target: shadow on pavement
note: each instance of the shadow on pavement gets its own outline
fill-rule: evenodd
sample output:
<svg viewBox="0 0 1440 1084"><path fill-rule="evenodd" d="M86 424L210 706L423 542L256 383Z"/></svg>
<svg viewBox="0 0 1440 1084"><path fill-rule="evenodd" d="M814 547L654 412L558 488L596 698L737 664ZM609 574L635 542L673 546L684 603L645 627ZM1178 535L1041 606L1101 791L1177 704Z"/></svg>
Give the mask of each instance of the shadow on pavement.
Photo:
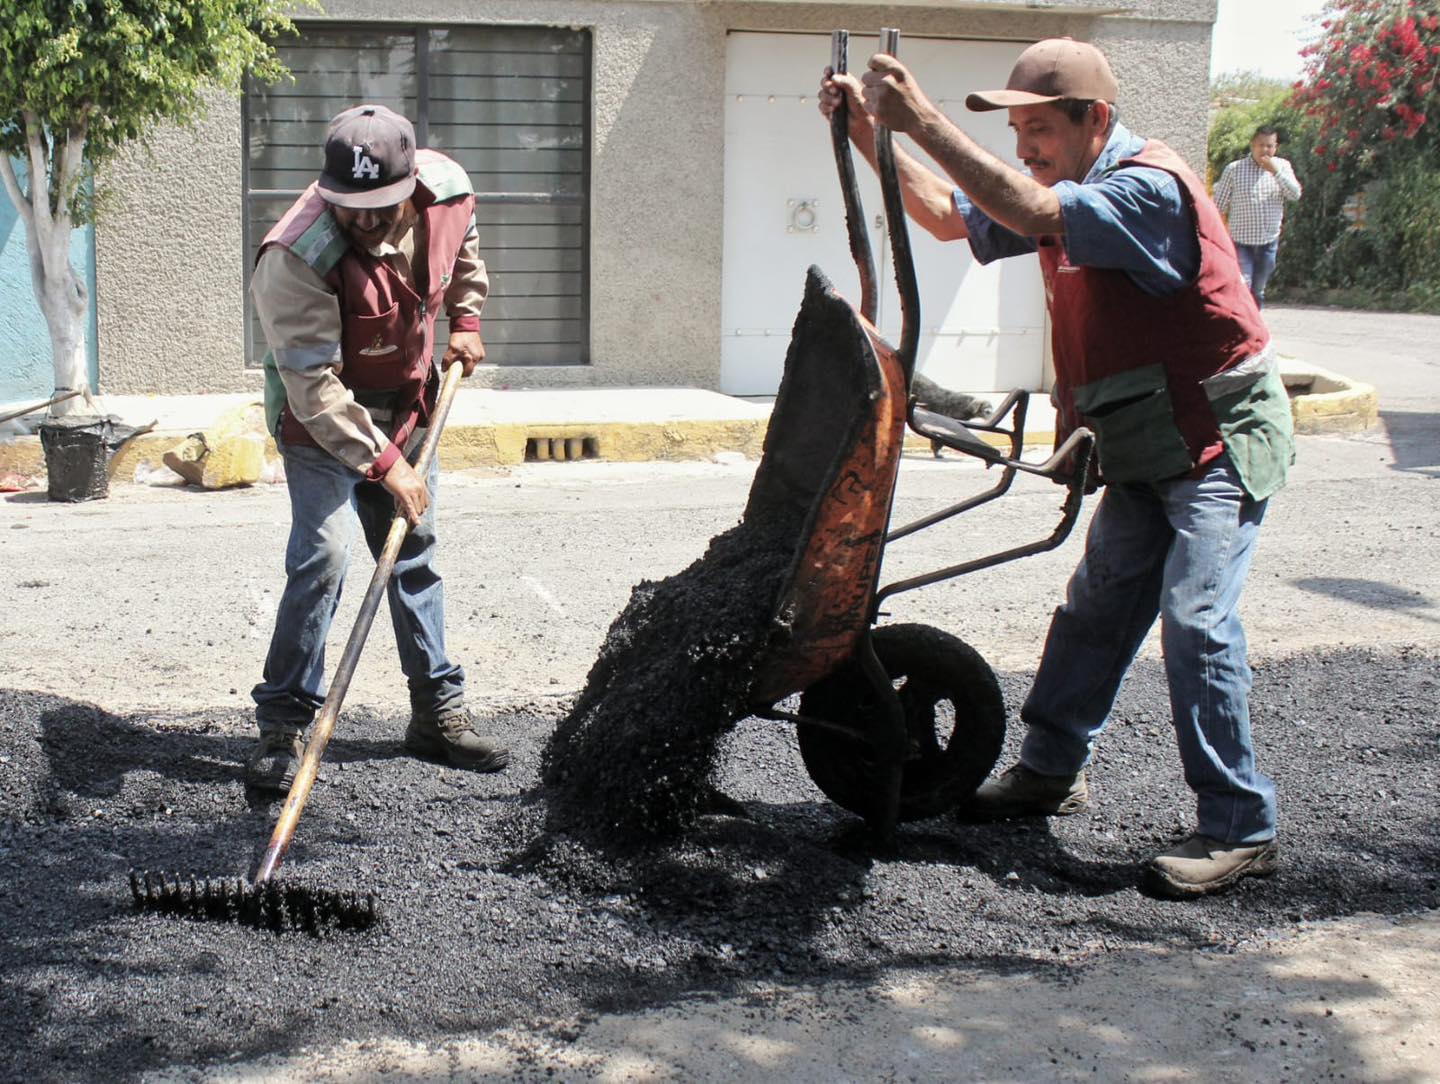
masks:
<svg viewBox="0 0 1440 1084"><path fill-rule="evenodd" d="M1428 412L1402 412L1381 410L1380 419L1388 435L1395 462L1392 469L1421 474L1440 479L1440 414Z"/></svg>
<svg viewBox="0 0 1440 1084"><path fill-rule="evenodd" d="M1386 611L1402 610L1421 611L1435 608L1436 601L1409 587L1380 581L1349 577L1302 577L1290 581L1303 590ZM1440 618L1422 613L1411 613L1412 618L1440 624Z"/></svg>

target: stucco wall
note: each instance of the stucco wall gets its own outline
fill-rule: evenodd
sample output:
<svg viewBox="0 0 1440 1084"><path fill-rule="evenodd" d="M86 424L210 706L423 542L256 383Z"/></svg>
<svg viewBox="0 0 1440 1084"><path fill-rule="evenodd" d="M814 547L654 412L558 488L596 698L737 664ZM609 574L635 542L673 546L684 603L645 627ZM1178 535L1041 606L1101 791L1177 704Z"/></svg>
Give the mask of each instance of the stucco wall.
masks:
<svg viewBox="0 0 1440 1084"><path fill-rule="evenodd" d="M1134 130L1167 140L1195 163L1204 156L1209 40L1215 0L1152 0L1129 4L1123 17L1094 15L1095 6L1058 0L1042 12L1016 3L986 3L982 10L794 3L715 3L420 0L406 7L405 22L516 23L591 27L594 37L591 275L591 366L488 369L477 374L482 382L511 386L664 385L718 387L723 190L723 93L726 33L731 29L824 32L898 25L904 33L1024 41L1058 35L1094 40L1109 53L1121 83L1121 114ZM101 375L104 390L129 393L243 390L259 386L258 375L243 368L243 333L240 110L237 101L219 101L195 131L165 131L154 141L153 159L139 151L109 169L102 183L123 208L97 230ZM387 0L328 0L325 18L345 22L396 18Z"/></svg>
<svg viewBox="0 0 1440 1084"><path fill-rule="evenodd" d="M98 180L104 208L96 227L97 313L102 391L116 394L226 392L261 386L244 372L244 330L241 125L240 99L213 95L206 116L192 128L165 127L144 146L133 146L111 163Z"/></svg>

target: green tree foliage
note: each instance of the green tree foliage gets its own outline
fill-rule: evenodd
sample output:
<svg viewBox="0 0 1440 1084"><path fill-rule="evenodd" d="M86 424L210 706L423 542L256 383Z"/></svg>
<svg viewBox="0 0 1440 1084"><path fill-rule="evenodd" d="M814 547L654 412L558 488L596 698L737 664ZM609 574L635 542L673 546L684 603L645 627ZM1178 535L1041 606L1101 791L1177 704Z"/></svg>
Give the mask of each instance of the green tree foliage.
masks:
<svg viewBox="0 0 1440 1084"><path fill-rule="evenodd" d="M45 153L51 212L61 210L60 169L66 143L83 145L82 161L92 170L126 143L144 137L159 121L188 122L203 114L203 95L208 88L238 90L247 71L269 81L284 74L269 41L293 27L282 11L295 5L266 0L0 0L0 151L23 159L33 155L32 138L38 138ZM80 185L76 175L63 195L72 201Z"/></svg>
<svg viewBox="0 0 1440 1084"><path fill-rule="evenodd" d="M1295 282L1299 270L1309 267L1312 284L1374 295L1381 303L1437 310L1440 300L1440 183L1435 179L1440 160L1440 0L1328 0L1318 40L1302 51L1307 58L1304 77L1295 85L1290 107L1305 120L1309 190L1287 241L1295 267L1276 279L1280 286Z"/></svg>
<svg viewBox="0 0 1440 1084"><path fill-rule="evenodd" d="M1370 239L1370 248L1384 267L1386 283L1402 294L1411 307L1440 313L1440 165L1433 147L1428 153L1417 147L1400 148L1387 163L1383 184L1379 185L1369 204L1365 230L1358 235Z"/></svg>
<svg viewBox="0 0 1440 1084"><path fill-rule="evenodd" d="M207 90L238 91L247 73L269 82L285 74L270 43L277 34L294 28L283 12L295 4L269 0L0 0L0 182L24 223L35 297L50 330L56 389L79 389L85 394L57 408L57 414L96 408L88 383L83 324L88 306L87 289L68 259L72 228L94 212L85 199L86 177L127 142L142 140L160 122L190 123L202 114ZM17 169L11 158L23 160L25 168Z"/></svg>
<svg viewBox="0 0 1440 1084"><path fill-rule="evenodd" d="M1283 94L1272 84L1240 93L1231 84L1241 80L1217 81L1208 160L1215 177L1225 164L1247 152L1250 135L1261 124L1275 125L1281 136L1280 154L1291 161L1305 190L1300 202L1288 206L1274 285L1278 294L1304 298L1337 293L1348 302L1440 311L1440 29L1440 0L1329 0L1316 42L1302 51L1307 58L1304 77Z"/></svg>

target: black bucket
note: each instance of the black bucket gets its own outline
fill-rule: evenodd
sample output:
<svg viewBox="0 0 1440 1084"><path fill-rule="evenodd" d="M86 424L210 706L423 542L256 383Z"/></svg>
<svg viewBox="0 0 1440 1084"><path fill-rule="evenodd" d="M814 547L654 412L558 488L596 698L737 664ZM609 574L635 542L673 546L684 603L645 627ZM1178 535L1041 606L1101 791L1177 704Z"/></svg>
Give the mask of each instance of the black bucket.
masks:
<svg viewBox="0 0 1440 1084"><path fill-rule="evenodd" d="M78 502L107 498L108 494L108 441L113 432L113 424L110 418L91 416L47 418L38 428L48 475L48 496L51 501Z"/></svg>

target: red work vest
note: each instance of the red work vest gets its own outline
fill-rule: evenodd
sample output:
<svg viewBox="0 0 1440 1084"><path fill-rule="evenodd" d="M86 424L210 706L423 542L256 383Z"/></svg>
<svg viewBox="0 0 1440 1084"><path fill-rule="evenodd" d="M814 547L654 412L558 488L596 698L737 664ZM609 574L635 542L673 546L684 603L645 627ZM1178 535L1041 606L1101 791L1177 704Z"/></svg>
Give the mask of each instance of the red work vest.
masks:
<svg viewBox="0 0 1440 1084"><path fill-rule="evenodd" d="M314 269L338 295L342 328L340 381L365 401L387 400L392 416L386 429L394 444L402 447L417 425L424 425L433 406L436 382L431 379L435 322L451 280L455 261L473 221L474 199L467 176L458 164L436 151L417 150L418 181L411 199L418 214L411 283L404 280L388 261L350 244L313 183L261 242L260 254L273 245L284 246ZM317 444L287 408L281 416L280 437L288 444ZM451 331L478 330L478 318L452 320ZM381 475L391 464L377 462L376 469Z"/></svg>
<svg viewBox="0 0 1440 1084"><path fill-rule="evenodd" d="M1169 296L1153 296L1142 291L1124 271L1070 265L1060 237L1039 238L1039 254L1052 326L1059 439L1081 423L1091 425L1098 431L1102 472L1105 464L1105 423L1077 409L1077 389L1085 401L1095 401L1095 390L1122 385L1135 370L1160 365L1175 427L1189 452L1190 466L1203 465L1223 453L1220 428L1201 381L1261 353L1270 339L1255 301L1241 278L1233 245L1220 214L1198 178L1171 148L1151 139L1135 157L1120 161L1116 167L1147 166L1167 171L1179 182L1192 212L1199 243L1200 265L1195 280Z"/></svg>

